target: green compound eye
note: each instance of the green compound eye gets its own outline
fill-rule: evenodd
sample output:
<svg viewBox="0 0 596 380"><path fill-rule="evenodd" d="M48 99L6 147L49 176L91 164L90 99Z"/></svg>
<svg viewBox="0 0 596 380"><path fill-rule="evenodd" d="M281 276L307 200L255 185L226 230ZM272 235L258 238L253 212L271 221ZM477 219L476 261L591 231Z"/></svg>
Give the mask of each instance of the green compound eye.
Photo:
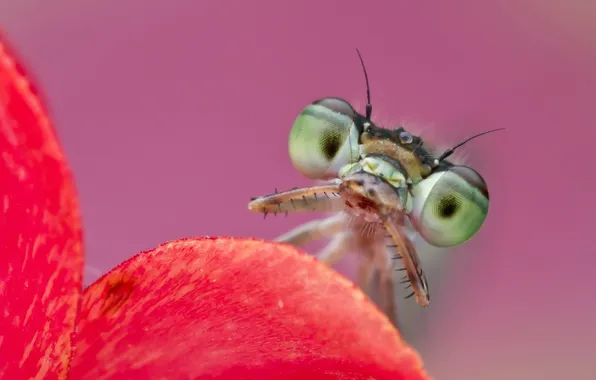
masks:
<svg viewBox="0 0 596 380"><path fill-rule="evenodd" d="M483 178L474 170L465 166L455 166L446 171L434 173L416 185L412 190L413 200L413 206L410 218L421 236L430 244L440 247L449 247L461 244L473 237L483 225L487 215L489 203L489 196L487 186Z"/></svg>
<svg viewBox="0 0 596 380"><path fill-rule="evenodd" d="M350 103L338 98L325 98L315 102L303 109L293 124L289 137L289 153L293 166L306 177L313 179L323 179L336 177L339 170L345 165L357 161L359 157L358 141L359 133L353 121L356 114Z"/></svg>

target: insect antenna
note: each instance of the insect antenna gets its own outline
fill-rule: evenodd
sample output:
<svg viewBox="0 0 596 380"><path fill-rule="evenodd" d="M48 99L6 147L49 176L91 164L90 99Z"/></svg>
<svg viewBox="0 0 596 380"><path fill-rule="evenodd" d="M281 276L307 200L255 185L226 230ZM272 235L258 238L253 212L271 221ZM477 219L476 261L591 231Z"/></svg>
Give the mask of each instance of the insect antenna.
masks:
<svg viewBox="0 0 596 380"><path fill-rule="evenodd" d="M476 138L486 134L506 129L504 128L499 128L491 130L480 133L468 138L451 148L447 150L442 154L439 157L434 163L434 166L438 166L439 163L454 153L456 149L462 146L468 142Z"/></svg>
<svg viewBox="0 0 596 380"><path fill-rule="evenodd" d="M356 49L363 69L366 83L367 95L366 115L366 119L370 120L370 119L372 112L372 106L371 101L370 90L367 72L361 54L358 49Z"/></svg>

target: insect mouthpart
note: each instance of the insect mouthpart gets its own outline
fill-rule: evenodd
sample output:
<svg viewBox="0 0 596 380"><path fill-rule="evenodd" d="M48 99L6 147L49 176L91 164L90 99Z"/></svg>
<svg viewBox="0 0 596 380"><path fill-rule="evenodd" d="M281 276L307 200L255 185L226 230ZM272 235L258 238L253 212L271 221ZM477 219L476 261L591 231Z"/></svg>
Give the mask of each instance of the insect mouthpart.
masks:
<svg viewBox="0 0 596 380"><path fill-rule="evenodd" d="M368 216L366 221L378 220L380 216L389 215L397 211L406 214L410 213L412 206L412 202L405 173L397 166L390 163L388 159L378 155L365 157L355 164L348 165L340 171L341 184L339 188L339 192L351 212L359 215Z"/></svg>
<svg viewBox="0 0 596 380"><path fill-rule="evenodd" d="M368 222L381 222L384 217L400 210L401 200L395 188L380 177L362 170L349 175L345 177L339 187L339 194L345 201L347 207L347 211L355 216L360 216Z"/></svg>

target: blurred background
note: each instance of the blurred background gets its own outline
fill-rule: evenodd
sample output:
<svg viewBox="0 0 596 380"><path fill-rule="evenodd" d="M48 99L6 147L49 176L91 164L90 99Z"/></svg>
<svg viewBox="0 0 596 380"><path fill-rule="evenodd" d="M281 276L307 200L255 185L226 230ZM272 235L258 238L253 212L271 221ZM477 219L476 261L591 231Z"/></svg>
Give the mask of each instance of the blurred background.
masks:
<svg viewBox="0 0 596 380"><path fill-rule="evenodd" d="M421 248L431 287L432 305L421 310L412 299L399 302L403 335L422 355L430 373L438 380L526 380L596 379L596 276L592 275L596 259L593 236L595 210L593 148L596 137L596 2L576 0L328 1L86 0L0 0L0 24L42 86L74 173L82 202L88 267L85 275L87 284L124 259L169 240L190 236L219 235L271 238L315 216L300 215L267 219L247 211L248 198L310 183L293 170L287 154L287 134L297 114L307 103L322 96L340 96L350 101L362 112L366 102L364 80L355 49L361 49L370 76L374 119L383 126L402 124L440 146L449 146L474 133L505 126L508 131L484 137L466 145L467 161L485 176L491 193L491 208L485 226L473 240L453 250ZM347 257L337 269L353 279L355 257Z"/></svg>

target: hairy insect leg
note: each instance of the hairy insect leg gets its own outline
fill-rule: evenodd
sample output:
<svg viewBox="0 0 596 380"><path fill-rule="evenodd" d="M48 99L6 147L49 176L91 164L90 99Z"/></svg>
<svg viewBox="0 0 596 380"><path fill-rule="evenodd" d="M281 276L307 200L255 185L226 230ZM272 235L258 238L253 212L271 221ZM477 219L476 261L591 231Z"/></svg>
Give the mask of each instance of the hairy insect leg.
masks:
<svg viewBox="0 0 596 380"><path fill-rule="evenodd" d="M380 308L387 316L390 321L397 327L398 323L396 309L395 278L395 274L392 268L392 264L389 251L384 245L379 245L372 248L373 258L375 265L378 269L379 273L379 282Z"/></svg>
<svg viewBox="0 0 596 380"><path fill-rule="evenodd" d="M364 253L361 257L360 270L361 275L358 284L367 295L371 298L394 325L397 326L398 322L397 320L395 290L395 278L389 251L382 240L375 239L368 244L362 246Z"/></svg>
<svg viewBox="0 0 596 380"><path fill-rule="evenodd" d="M339 185L342 181L338 179L322 184L280 192L276 192L272 194L260 197L253 198L248 205L248 209L255 212L260 212L266 214L291 213L295 212L330 211L338 211L344 209L344 202L339 195Z"/></svg>
<svg viewBox="0 0 596 380"><path fill-rule="evenodd" d="M328 218L307 222L291 230L275 239L275 241L287 243L297 246L302 246L316 240L336 234L343 230L347 224L347 216L343 213L338 213L333 216Z"/></svg>
<svg viewBox="0 0 596 380"><path fill-rule="evenodd" d="M350 246L351 238L351 234L347 231L336 234L328 244L320 251L316 255L319 260L329 266L333 267L342 259L344 255L348 250Z"/></svg>
<svg viewBox="0 0 596 380"><path fill-rule="evenodd" d="M384 221L385 229L389 232L396 247L406 271L407 276L418 304L423 307L429 306L430 298L426 276L422 268L419 257L413 245L407 237L403 227L398 220L388 219Z"/></svg>
<svg viewBox="0 0 596 380"><path fill-rule="evenodd" d="M366 294L371 297L372 288L371 288L374 271L374 263L372 258L362 255L358 266L357 275L356 281L359 288Z"/></svg>

